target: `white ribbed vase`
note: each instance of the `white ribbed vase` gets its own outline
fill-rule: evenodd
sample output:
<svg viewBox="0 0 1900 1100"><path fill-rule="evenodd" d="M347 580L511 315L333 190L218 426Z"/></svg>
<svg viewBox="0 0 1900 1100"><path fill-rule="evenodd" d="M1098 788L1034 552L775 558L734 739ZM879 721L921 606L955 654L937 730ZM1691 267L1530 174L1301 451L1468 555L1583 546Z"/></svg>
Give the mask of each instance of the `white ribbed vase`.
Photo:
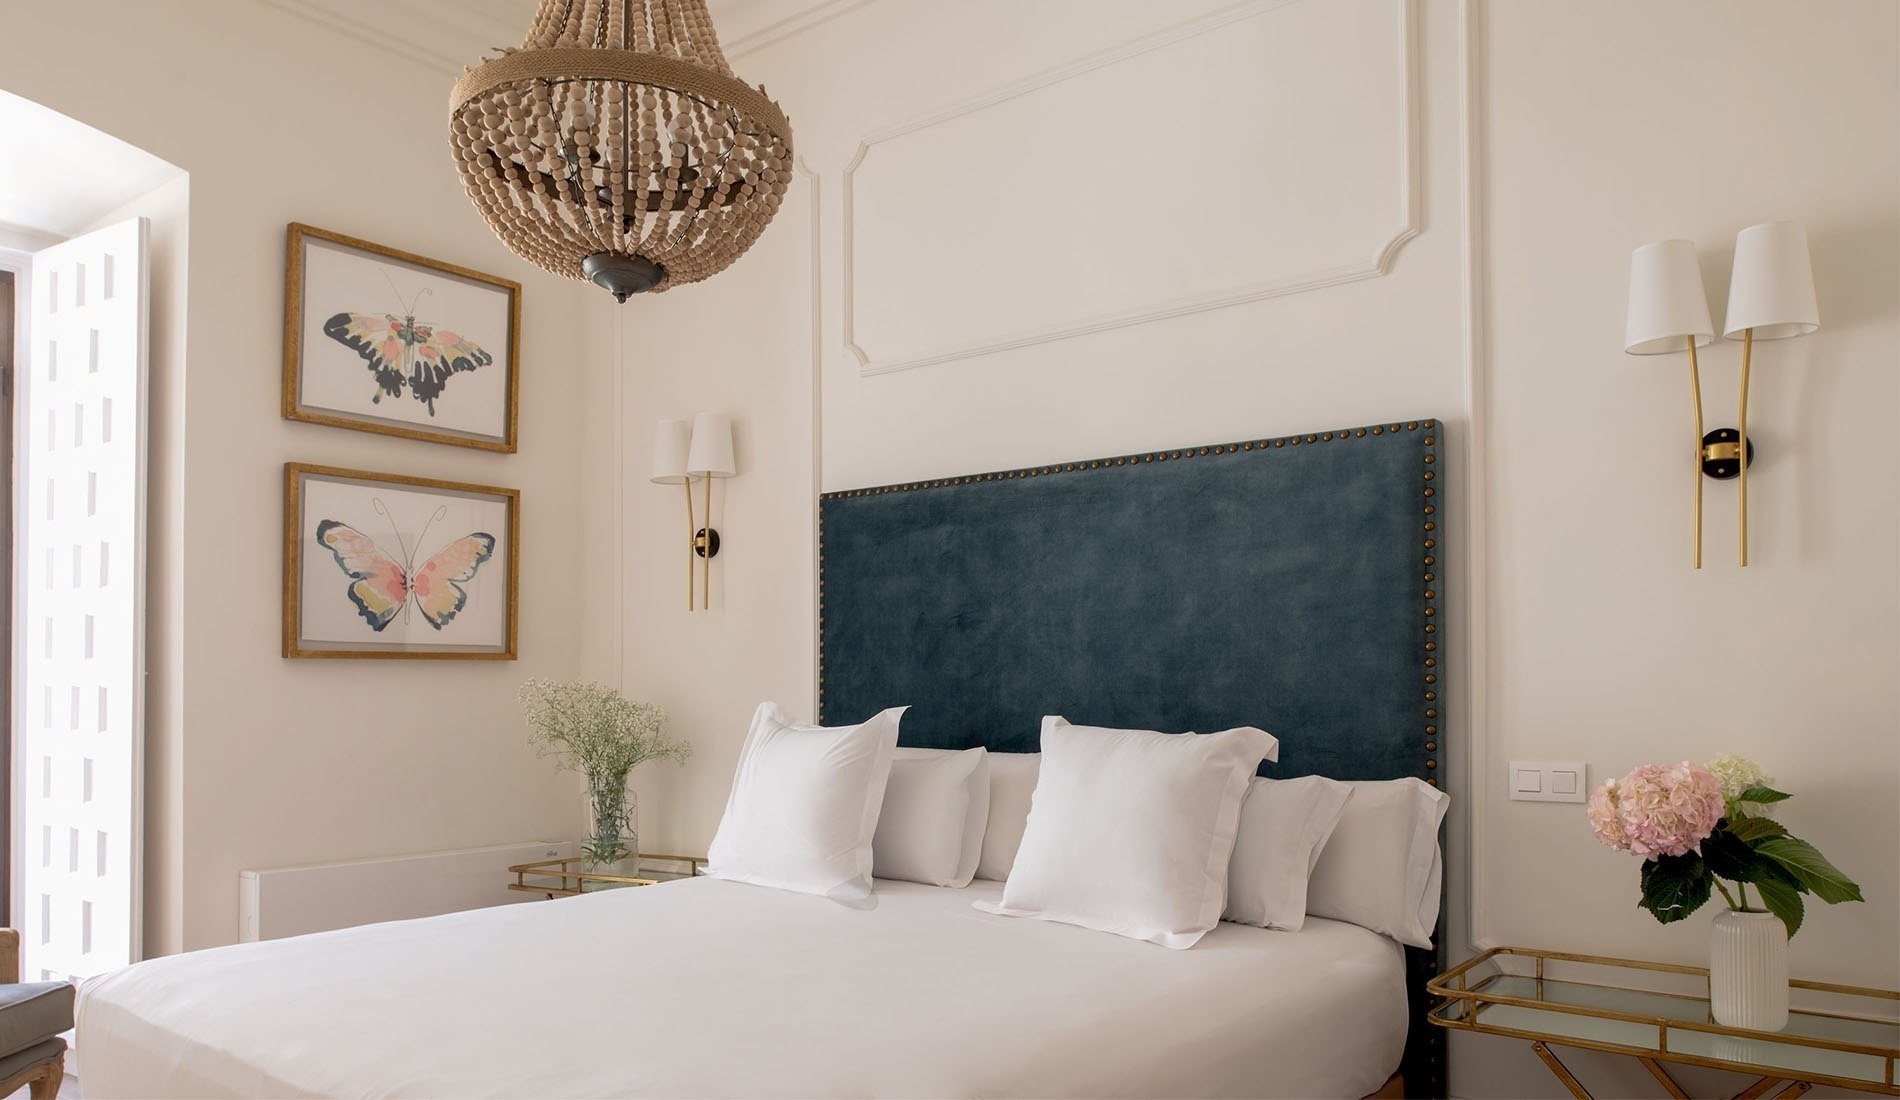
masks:
<svg viewBox="0 0 1900 1100"><path fill-rule="evenodd" d="M1710 1004L1713 1017L1721 1025L1778 1032L1788 1023L1789 1001L1786 927L1774 913L1727 911L1716 916L1711 928L1709 959Z"/></svg>

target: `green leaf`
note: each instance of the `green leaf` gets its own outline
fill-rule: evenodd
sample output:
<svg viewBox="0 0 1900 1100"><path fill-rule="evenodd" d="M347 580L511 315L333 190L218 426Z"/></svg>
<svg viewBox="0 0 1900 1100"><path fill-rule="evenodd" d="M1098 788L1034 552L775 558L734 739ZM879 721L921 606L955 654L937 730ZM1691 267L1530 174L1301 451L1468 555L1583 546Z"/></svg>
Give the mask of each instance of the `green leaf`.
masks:
<svg viewBox="0 0 1900 1100"><path fill-rule="evenodd" d="M1727 819L1727 830L1742 842L1751 842L1774 836L1785 836L1788 828L1773 819L1738 813Z"/></svg>
<svg viewBox="0 0 1900 1100"><path fill-rule="evenodd" d="M1777 836L1761 841L1754 846L1756 851L1774 860L1796 880L1823 901L1832 904L1850 900L1859 901L1864 900L1859 886L1833 865L1811 844L1789 836Z"/></svg>
<svg viewBox="0 0 1900 1100"><path fill-rule="evenodd" d="M1694 853L1679 856L1661 856L1644 862L1641 874L1642 895L1639 905L1652 913L1659 922L1666 924L1686 918L1709 899L1713 886L1713 879L1702 857Z"/></svg>
<svg viewBox="0 0 1900 1100"><path fill-rule="evenodd" d="M1792 795L1764 786L1756 785L1745 789L1735 797L1734 802L1772 803L1788 799Z"/></svg>
<svg viewBox="0 0 1900 1100"><path fill-rule="evenodd" d="M1801 926L1804 914L1804 905L1798 890L1778 875L1771 875L1756 882L1757 890L1768 910L1780 918L1786 927L1788 936L1793 937Z"/></svg>
<svg viewBox="0 0 1900 1100"><path fill-rule="evenodd" d="M1736 835L1732 828L1719 827L1700 844L1700 851L1711 874L1719 878L1739 882L1757 882L1773 865L1770 860L1756 851Z"/></svg>

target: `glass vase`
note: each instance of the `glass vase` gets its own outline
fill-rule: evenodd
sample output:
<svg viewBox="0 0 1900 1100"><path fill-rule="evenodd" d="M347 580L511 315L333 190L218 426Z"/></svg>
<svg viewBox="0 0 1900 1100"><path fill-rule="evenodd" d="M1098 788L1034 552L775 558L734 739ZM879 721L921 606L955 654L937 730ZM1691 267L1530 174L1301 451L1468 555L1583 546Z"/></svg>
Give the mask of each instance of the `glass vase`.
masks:
<svg viewBox="0 0 1900 1100"><path fill-rule="evenodd" d="M627 772L618 774L602 774L589 777L590 836L583 842L581 853L590 872L601 874L636 875L639 864L639 848L637 822L637 794L629 789Z"/></svg>

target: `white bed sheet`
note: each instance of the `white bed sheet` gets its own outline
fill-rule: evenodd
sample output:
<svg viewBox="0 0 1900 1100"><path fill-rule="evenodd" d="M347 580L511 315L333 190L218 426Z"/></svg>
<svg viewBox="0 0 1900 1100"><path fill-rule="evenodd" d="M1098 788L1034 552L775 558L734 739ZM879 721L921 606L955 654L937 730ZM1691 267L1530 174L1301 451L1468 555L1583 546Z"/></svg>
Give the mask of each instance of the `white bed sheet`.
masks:
<svg viewBox="0 0 1900 1100"><path fill-rule="evenodd" d="M87 1100L121 1097L409 1096L1362 1097L1397 1068L1407 1028L1402 953L1394 942L1352 925L1315 918L1296 934L1223 923L1191 950L1179 951L1072 926L979 913L970 902L999 897L1002 884L981 881L963 891L879 880L877 908L862 912L816 897L709 879L696 880L240 945L157 959L88 982L79 993L78 1038Z"/></svg>

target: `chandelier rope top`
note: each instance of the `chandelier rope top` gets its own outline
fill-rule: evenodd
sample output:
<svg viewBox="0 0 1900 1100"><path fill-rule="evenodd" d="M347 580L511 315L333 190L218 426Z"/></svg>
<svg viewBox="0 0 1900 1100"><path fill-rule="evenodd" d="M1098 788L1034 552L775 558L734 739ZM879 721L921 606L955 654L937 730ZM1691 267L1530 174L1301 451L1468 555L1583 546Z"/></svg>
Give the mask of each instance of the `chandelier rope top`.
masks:
<svg viewBox="0 0 1900 1100"><path fill-rule="evenodd" d="M464 72L451 94L450 139L459 172L470 198L502 242L525 259L556 275L598 283L619 299L707 279L740 258L772 219L791 180L792 128L778 104L734 76L720 47L704 0L542 0L523 45Z"/></svg>

